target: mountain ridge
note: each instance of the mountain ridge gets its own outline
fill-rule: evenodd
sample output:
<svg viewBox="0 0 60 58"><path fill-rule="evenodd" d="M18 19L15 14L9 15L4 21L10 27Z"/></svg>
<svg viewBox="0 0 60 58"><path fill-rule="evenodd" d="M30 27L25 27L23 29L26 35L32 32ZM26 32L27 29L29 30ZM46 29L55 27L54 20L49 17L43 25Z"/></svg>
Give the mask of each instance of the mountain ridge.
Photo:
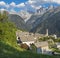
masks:
<svg viewBox="0 0 60 58"><path fill-rule="evenodd" d="M60 18L59 14L60 15L60 7L58 7L57 9L55 9L56 10L50 13L50 14L49 13L45 20L40 23L36 27L31 30L33 32L45 33L45 31L46 29L49 29L49 34L55 34L59 36L60 35L59 31L60 32L60 30L57 30L60 29L60 27L59 27L59 21L60 21L59 17ZM43 16L42 18L44 18ZM56 26L56 25L58 25ZM57 10L57 11L56 11ZM51 14L52 14L52 15ZM57 27L58 26L58 27Z"/></svg>

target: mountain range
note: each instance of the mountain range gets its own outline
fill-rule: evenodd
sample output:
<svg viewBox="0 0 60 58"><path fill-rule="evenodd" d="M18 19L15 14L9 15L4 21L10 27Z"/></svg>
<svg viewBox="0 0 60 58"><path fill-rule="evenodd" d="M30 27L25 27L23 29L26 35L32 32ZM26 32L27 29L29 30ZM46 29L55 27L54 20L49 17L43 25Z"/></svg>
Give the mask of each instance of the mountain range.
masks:
<svg viewBox="0 0 60 58"><path fill-rule="evenodd" d="M9 18L9 20L14 23L15 23L16 27L22 30L24 30L35 33L37 32L40 33L44 34L47 32L45 32L47 28L49 30L49 34L57 34L55 35L60 36L60 25L59 27L60 23L60 7L55 7L51 6L47 8L45 8L43 7L39 9L35 12L23 11L22 11L18 13L11 12L13 13L9 12L9 16L8 14Z"/></svg>
<svg viewBox="0 0 60 58"><path fill-rule="evenodd" d="M37 32L45 34L47 32L45 32L47 28L49 30L49 34L57 34L55 35L60 36L60 25L59 27L60 23L60 7L56 7L58 8L51 9L49 10L36 20L34 23L35 26L29 31L31 32L35 32L33 33ZM37 21L37 25L36 23Z"/></svg>

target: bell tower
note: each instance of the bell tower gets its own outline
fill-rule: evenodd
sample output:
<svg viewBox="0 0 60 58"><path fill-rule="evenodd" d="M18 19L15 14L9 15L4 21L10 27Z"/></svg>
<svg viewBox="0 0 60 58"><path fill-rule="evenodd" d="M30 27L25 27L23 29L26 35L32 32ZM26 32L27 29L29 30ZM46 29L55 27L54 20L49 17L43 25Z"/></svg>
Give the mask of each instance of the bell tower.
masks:
<svg viewBox="0 0 60 58"><path fill-rule="evenodd" d="M48 29L46 29L46 36L48 36Z"/></svg>

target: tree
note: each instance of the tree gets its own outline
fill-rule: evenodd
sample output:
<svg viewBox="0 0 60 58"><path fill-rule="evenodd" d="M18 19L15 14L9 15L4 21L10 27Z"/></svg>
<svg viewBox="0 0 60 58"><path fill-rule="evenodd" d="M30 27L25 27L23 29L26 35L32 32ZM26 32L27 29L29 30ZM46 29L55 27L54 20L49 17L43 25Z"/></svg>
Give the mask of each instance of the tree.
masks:
<svg viewBox="0 0 60 58"><path fill-rule="evenodd" d="M0 11L0 22L4 22L7 21L8 17L7 13L8 12L4 11L1 13Z"/></svg>

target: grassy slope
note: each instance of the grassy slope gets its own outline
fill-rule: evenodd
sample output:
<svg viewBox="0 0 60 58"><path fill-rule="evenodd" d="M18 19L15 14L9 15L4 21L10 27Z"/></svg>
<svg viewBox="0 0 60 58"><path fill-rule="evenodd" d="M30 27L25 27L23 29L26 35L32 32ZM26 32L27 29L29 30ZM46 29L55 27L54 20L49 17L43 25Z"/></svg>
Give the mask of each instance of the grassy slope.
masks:
<svg viewBox="0 0 60 58"><path fill-rule="evenodd" d="M16 48L2 42L0 42L0 58L60 58L59 56L53 56L41 55L34 54L30 52L25 51L21 51L18 49L16 49Z"/></svg>

